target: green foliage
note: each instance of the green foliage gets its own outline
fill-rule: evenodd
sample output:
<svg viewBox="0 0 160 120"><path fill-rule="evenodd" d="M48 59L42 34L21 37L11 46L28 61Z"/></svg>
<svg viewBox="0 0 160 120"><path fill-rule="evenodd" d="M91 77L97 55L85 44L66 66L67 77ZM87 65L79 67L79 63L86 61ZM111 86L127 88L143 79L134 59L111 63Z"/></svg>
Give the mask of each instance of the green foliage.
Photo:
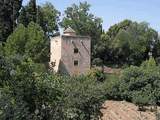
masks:
<svg viewBox="0 0 160 120"><path fill-rule="evenodd" d="M9 56L10 55L14 55L19 53L20 54L24 54L25 50L23 47L24 47L26 42L27 42L26 29L23 25L19 25L15 30L11 36L9 36L9 37L4 48L5 54Z"/></svg>
<svg viewBox="0 0 160 120"><path fill-rule="evenodd" d="M103 82L96 81L96 78L85 76L73 77L59 76L52 73L44 73L44 71L39 69L43 68L39 64L35 63L31 59L18 55L17 56L1 57L0 60L0 92L4 94L0 94L0 119L10 119L17 120L15 119L24 120L35 120L42 119L42 120L46 119L48 120L57 119L61 120L62 119L68 120L71 119L75 120L79 119L81 120L98 119L98 115L100 114L100 107L103 101L104 97L104 89Z"/></svg>
<svg viewBox="0 0 160 120"><path fill-rule="evenodd" d="M5 87L6 88L1 88L0 91L1 95L0 93L0 106L1 104L0 111L0 118L1 120L5 120L9 119L10 120L10 119L15 120L30 120L27 106L26 105L26 104L21 101L20 98L15 99L13 95L12 96L12 92L13 91L9 90L9 88Z"/></svg>
<svg viewBox="0 0 160 120"><path fill-rule="evenodd" d="M62 27L67 28L69 26L75 30L78 35L86 35L91 37L92 39L92 49L93 51L94 45L96 45L100 38L102 31L102 20L100 18L96 17L88 11L90 10L90 5L86 2L81 3L81 1L79 5L74 4L70 7L68 7L65 11L65 17L63 19L62 23Z"/></svg>
<svg viewBox="0 0 160 120"><path fill-rule="evenodd" d="M18 19L19 23L24 24L22 25L29 26L27 25L31 22L35 22L36 24L37 18L37 9L36 0L30 0L27 6L23 7L20 13L20 15Z"/></svg>
<svg viewBox="0 0 160 120"><path fill-rule="evenodd" d="M85 120L98 119L98 115L100 114L100 108L103 101L104 96L103 83L97 81L89 77L81 76L77 78L72 78L69 80L65 82L64 86L65 102L64 101L65 107L65 112L67 119L77 120L77 119L81 120Z"/></svg>
<svg viewBox="0 0 160 120"><path fill-rule="evenodd" d="M153 57L155 58L159 56L158 54L159 48L157 47L159 44L158 33L154 30L151 28L150 28L148 24L144 22L141 23L133 22L129 20L125 20L121 22L112 26L111 27L107 32L102 34L101 38L101 42L99 42L95 48L95 51L96 57L100 58L104 61L107 61L107 63L112 64L117 64L120 66L125 65L123 64L134 65L139 65L145 60L149 58L148 54L151 50L151 45L153 48L152 53L153 51Z"/></svg>
<svg viewBox="0 0 160 120"><path fill-rule="evenodd" d="M1 110L0 118L7 119L18 119L22 120L27 119L25 120L32 119L46 119L50 120L56 118L54 119L58 118L56 116L60 117L59 112L57 112L59 107L57 104L59 103L62 93L61 94L61 89L59 88L60 84L61 81L55 76L55 77L48 74L44 74L44 70L43 72L39 71L40 68L38 67L36 63L29 59L23 58L20 59L16 57L13 58L11 57L3 59L5 64L1 65L0 73L4 74L0 74L1 84L1 92L4 94L1 94L0 105L1 103L0 112Z"/></svg>
<svg viewBox="0 0 160 120"><path fill-rule="evenodd" d="M106 76L104 72L103 74L103 70L99 70L99 69L94 68L92 69L88 72L87 76L91 77L91 78L96 80L97 81L101 81L101 82L105 80L106 78Z"/></svg>
<svg viewBox="0 0 160 120"><path fill-rule="evenodd" d="M47 36L53 36L54 33L59 31L58 27L59 15L60 15L59 11L57 11L53 5L50 3L48 2L45 4L40 8L42 10L40 10L42 14L43 18L43 19L39 21L43 24L40 24L40 25L43 29Z"/></svg>
<svg viewBox="0 0 160 120"><path fill-rule="evenodd" d="M124 70L121 76L119 86L119 91L122 99L129 101L131 101L139 105L147 105L152 104L150 105L159 104L160 96L159 92L160 80L160 69L158 65L157 67L153 58L149 58L151 59L149 60L144 63L139 67L136 67L132 66Z"/></svg>
<svg viewBox="0 0 160 120"><path fill-rule="evenodd" d="M119 81L120 83L119 79L119 75L111 74L107 74L106 77L106 81L104 83L104 88L103 88L105 92L105 99L114 100L121 100L121 98L119 90Z"/></svg>
<svg viewBox="0 0 160 120"><path fill-rule="evenodd" d="M0 7L1 5L0 10L0 42L3 41L1 42L5 42L7 38L12 32L14 29L16 25L16 21L18 16L19 16L19 10L21 9L22 1L23 0L6 0L8 1L1 0L0 3Z"/></svg>
<svg viewBox="0 0 160 120"><path fill-rule="evenodd" d="M153 96L149 93L146 91L138 91L134 93L133 96L132 100L135 104L139 106L139 110L143 110L142 111L144 110L143 106L145 105L149 105L147 104L151 103L152 99Z"/></svg>
<svg viewBox="0 0 160 120"><path fill-rule="evenodd" d="M48 41L46 41L43 30L41 28L39 25L32 22L31 22L26 29L21 23L14 32L9 37L5 45L4 49L6 56L14 56L18 54L24 56L31 58L33 61L38 62L44 62L48 60L48 58L46 54L49 54L48 46Z"/></svg>
<svg viewBox="0 0 160 120"><path fill-rule="evenodd" d="M102 70L93 69L85 76L77 76L73 77L61 76L51 73L45 69L45 66L40 63L48 62L49 52L49 37L54 35L58 30L59 13L50 2L40 6L36 6L36 0L30 0L29 4L22 8L19 15L19 11L21 7L22 0L17 1L9 0L4 2L0 0L0 41L7 41L3 45L0 42L0 119L5 120L85 120L97 119L100 114L100 109L102 102L106 99L126 100L134 103L141 107L144 105L153 105L160 104L160 67L156 65L154 58L157 58L160 54L160 44L157 32L149 27L147 23L141 23L133 22L129 20L125 20L111 27L106 33L102 31L102 20L89 12L90 6L87 2L81 3L78 5L74 4L65 10L65 16L62 21L61 25L65 28L69 26L73 28L78 35L89 35L92 39L92 59L94 65L103 66L104 62L105 64L132 65L139 65L142 63L141 67L131 66L124 70L120 77L120 81L118 75L104 74ZM151 57L147 62L141 63L148 58L148 53L152 45L153 58ZM18 15L18 26L14 31L14 29Z"/></svg>
<svg viewBox="0 0 160 120"><path fill-rule="evenodd" d="M150 58L149 60L142 63L141 67L145 69L146 67L147 69L151 68L151 69L156 67L156 60L155 62L154 58Z"/></svg>
<svg viewBox="0 0 160 120"><path fill-rule="evenodd" d="M103 61L99 58L95 58L94 60L93 58L92 65L101 66L103 65Z"/></svg>
<svg viewBox="0 0 160 120"><path fill-rule="evenodd" d="M127 68L124 69L119 78L114 75L106 75L107 77L107 79L105 83L104 84L105 95L107 99L121 100L125 100L136 104L139 106L139 110L145 110L143 106L146 105L151 105L156 106L154 105L159 105L160 97L160 73L160 67L156 65L155 60L152 58L150 58L150 59L146 61L139 67L135 66L131 66Z"/></svg>
<svg viewBox="0 0 160 120"><path fill-rule="evenodd" d="M25 26L29 26L27 25L31 22L34 22L40 25L45 33L45 34L47 37L52 36L55 32L59 31L58 28L58 24L57 24L59 20L59 14L60 14L51 3L48 2L41 6L36 6L36 2L35 0L31 0L28 4L29 5L24 6L21 11L20 14L19 19L18 17L18 22L19 24L23 24Z"/></svg>

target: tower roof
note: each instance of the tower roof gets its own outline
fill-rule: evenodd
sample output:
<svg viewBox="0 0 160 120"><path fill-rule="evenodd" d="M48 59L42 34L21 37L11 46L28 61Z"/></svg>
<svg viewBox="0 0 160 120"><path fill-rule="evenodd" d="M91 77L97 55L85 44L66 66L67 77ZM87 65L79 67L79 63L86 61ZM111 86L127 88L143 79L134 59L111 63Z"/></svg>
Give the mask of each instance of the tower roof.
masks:
<svg viewBox="0 0 160 120"><path fill-rule="evenodd" d="M65 30L64 31L64 35L76 35L76 32L70 27L69 27Z"/></svg>

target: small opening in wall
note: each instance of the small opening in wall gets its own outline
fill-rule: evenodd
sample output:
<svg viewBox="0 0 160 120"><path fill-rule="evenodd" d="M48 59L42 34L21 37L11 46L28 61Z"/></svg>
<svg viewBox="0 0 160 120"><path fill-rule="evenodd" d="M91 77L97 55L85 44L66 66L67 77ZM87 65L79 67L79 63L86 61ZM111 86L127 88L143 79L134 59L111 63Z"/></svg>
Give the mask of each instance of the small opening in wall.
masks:
<svg viewBox="0 0 160 120"><path fill-rule="evenodd" d="M78 48L74 48L74 52L76 55L79 51Z"/></svg>
<svg viewBox="0 0 160 120"><path fill-rule="evenodd" d="M78 66L78 60L74 60L74 66Z"/></svg>
<svg viewBox="0 0 160 120"><path fill-rule="evenodd" d="M54 67L56 66L56 62L54 61L55 62L51 62L51 66Z"/></svg>

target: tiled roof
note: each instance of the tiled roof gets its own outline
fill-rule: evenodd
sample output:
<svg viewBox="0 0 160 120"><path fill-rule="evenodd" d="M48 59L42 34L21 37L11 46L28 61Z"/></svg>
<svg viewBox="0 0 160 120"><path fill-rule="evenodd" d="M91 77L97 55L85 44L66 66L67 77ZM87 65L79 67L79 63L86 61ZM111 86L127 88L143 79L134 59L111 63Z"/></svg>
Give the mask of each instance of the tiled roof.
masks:
<svg viewBox="0 0 160 120"><path fill-rule="evenodd" d="M70 27L69 27L63 32L66 33L75 33L75 31Z"/></svg>

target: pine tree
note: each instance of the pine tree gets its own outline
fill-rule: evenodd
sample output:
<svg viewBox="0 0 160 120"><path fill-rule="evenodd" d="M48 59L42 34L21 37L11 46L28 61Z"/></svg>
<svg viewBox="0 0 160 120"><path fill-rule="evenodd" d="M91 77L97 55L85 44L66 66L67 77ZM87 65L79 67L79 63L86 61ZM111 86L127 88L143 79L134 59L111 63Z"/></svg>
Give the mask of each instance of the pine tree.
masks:
<svg viewBox="0 0 160 120"><path fill-rule="evenodd" d="M48 42L45 38L44 33L41 27L37 24L33 22L32 22L26 27L23 26L25 25L20 24L13 33L8 38L6 43L4 47L4 51L6 56L14 56L18 55L23 56L29 58L30 58L35 62L46 62L48 59L49 52L47 48L49 48L48 46Z"/></svg>

